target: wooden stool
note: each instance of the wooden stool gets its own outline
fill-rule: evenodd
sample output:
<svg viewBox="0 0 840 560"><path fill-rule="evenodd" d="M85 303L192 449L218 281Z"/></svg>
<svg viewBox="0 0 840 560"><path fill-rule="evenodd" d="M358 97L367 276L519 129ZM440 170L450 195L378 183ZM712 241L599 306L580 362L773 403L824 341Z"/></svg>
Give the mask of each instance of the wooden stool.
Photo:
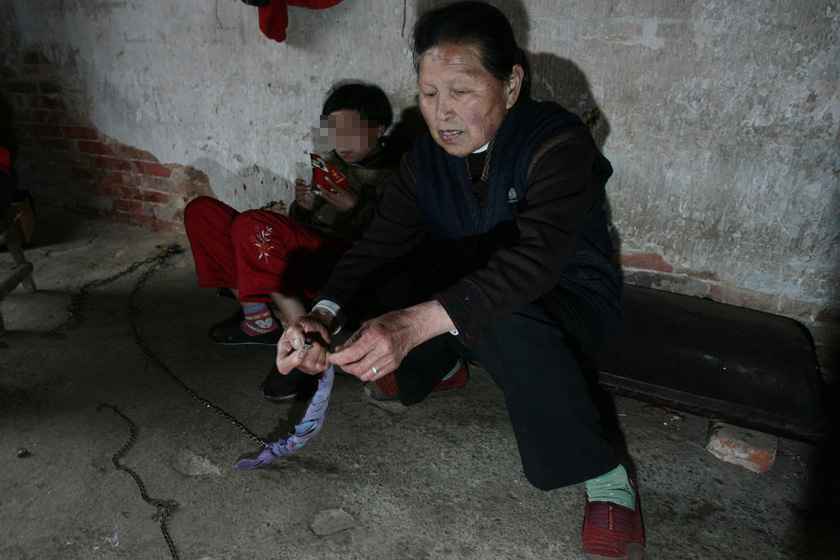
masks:
<svg viewBox="0 0 840 560"><path fill-rule="evenodd" d="M0 235L4 236L6 245L15 262L16 266L8 277L0 278L0 302L21 283L26 292L34 292L36 288L31 273L34 265L26 261L15 223L15 210L12 206L4 215L0 216ZM5 327L2 316L2 309L0 309L0 335L5 334Z"/></svg>

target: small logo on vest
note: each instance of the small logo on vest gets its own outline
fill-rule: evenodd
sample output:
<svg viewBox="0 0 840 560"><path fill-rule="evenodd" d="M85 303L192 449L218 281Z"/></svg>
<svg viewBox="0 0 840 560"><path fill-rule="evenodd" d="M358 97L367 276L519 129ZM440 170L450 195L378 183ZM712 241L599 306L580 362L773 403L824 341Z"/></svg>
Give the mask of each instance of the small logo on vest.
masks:
<svg viewBox="0 0 840 560"><path fill-rule="evenodd" d="M517 203L519 200L518 196L515 189L511 187L508 193L508 203L510 204Z"/></svg>

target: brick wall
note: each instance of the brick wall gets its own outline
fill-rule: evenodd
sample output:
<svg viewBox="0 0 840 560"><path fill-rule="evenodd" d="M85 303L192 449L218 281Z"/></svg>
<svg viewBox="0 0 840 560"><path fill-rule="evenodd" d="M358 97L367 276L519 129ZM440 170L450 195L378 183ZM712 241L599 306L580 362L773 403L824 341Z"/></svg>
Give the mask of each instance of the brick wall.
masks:
<svg viewBox="0 0 840 560"><path fill-rule="evenodd" d="M13 166L19 188L30 191L35 200L95 212L118 220L156 229L182 227L182 212L187 201L201 194L213 194L205 174L188 166L161 163L152 153L114 141L102 134L82 117L78 108L70 107L50 62L41 52L25 51L16 67L0 67L0 109L5 115L2 124L3 140L13 153Z"/></svg>
<svg viewBox="0 0 840 560"><path fill-rule="evenodd" d="M12 130L11 142L4 134L2 141L11 143L19 186L31 190L35 199L81 209L88 209L119 220L157 229L182 226L182 211L187 201L201 194L214 195L205 174L191 167L174 164L162 164L153 154L115 141L104 136L68 106L60 84L48 59L38 51L28 50L15 67L0 67L0 131ZM674 292L792 317L806 322L815 336L821 361L835 371L840 370L840 310L822 308L817 305L788 299L780 295L760 293L727 285L707 273L681 269L668 263L663 256L655 253L622 253L617 259L628 283Z"/></svg>

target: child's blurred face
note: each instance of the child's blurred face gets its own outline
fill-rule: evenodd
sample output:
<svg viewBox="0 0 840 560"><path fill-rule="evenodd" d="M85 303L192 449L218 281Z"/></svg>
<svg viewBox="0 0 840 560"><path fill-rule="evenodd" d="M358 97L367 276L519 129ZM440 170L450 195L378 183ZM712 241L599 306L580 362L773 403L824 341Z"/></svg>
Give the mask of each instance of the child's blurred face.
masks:
<svg viewBox="0 0 840 560"><path fill-rule="evenodd" d="M321 126L328 129L330 144L335 146L335 150L341 159L348 163L358 163L378 150L378 141L384 132L384 127L379 126L375 121L370 121L362 117L357 110L337 110L321 118Z"/></svg>

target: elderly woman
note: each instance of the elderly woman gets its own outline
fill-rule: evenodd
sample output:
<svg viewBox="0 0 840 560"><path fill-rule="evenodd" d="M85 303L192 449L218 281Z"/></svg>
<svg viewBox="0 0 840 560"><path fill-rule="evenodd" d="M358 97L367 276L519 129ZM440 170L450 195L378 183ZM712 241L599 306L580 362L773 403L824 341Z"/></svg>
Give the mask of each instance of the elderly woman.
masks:
<svg viewBox="0 0 840 560"><path fill-rule="evenodd" d="M526 477L535 487L546 490L583 482L587 493L582 547L588 558L643 558L644 542L638 498L612 444L605 439L578 360L621 326L620 276L611 263L612 249L604 211L605 183L613 171L579 118L555 104L528 99L527 63L506 18L495 8L476 2L460 2L422 15L414 29L414 52L421 111L431 131L409 153L385 193L371 228L342 258L309 314L291 321L278 345L278 368L282 373L295 367L317 373L332 363L365 382L374 381L384 390L391 378L404 405L420 402L466 358L483 364L504 394ZM362 286L399 267L389 266L406 258L417 264L415 275L397 278L381 292L392 310L364 323L342 347L329 354L329 338L341 326L341 310Z"/></svg>

